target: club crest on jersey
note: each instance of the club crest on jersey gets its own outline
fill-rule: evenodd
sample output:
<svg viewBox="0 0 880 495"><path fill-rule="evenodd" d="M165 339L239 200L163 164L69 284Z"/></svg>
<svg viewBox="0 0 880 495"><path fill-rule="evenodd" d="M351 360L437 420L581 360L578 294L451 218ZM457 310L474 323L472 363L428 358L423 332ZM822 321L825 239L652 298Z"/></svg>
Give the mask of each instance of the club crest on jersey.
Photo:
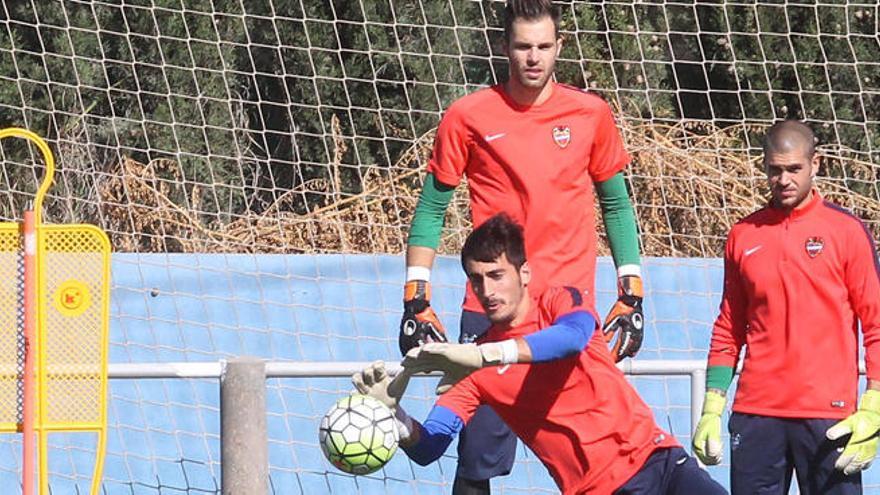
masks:
<svg viewBox="0 0 880 495"><path fill-rule="evenodd" d="M814 258L821 253L824 247L824 240L820 237L811 237L806 240L805 247L807 254L812 258Z"/></svg>
<svg viewBox="0 0 880 495"><path fill-rule="evenodd" d="M556 144L561 148L566 148L569 144L571 140L571 132L569 126L555 126L552 131L553 138Z"/></svg>

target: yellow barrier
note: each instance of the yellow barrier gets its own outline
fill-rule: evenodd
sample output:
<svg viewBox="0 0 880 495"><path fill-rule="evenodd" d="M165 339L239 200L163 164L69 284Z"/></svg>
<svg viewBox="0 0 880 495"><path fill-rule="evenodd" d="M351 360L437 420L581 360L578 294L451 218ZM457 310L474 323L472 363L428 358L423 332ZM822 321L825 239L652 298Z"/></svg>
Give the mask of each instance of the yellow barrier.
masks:
<svg viewBox="0 0 880 495"><path fill-rule="evenodd" d="M107 375L109 316L110 243L105 233L93 225L43 225L41 219L42 203L54 177L54 159L48 145L39 136L25 129L9 128L0 130L0 138L15 137L27 139L41 151L46 165L46 173L36 194L33 210L25 212L25 225L0 222L0 369L17 369L18 373L0 373L0 432L23 432L23 495L33 495L33 432L37 433L40 493L49 495L48 436L50 432L91 432L98 435L90 494L99 494L106 445ZM23 324L17 320L20 306L24 316ZM24 364L19 357L24 350Z"/></svg>

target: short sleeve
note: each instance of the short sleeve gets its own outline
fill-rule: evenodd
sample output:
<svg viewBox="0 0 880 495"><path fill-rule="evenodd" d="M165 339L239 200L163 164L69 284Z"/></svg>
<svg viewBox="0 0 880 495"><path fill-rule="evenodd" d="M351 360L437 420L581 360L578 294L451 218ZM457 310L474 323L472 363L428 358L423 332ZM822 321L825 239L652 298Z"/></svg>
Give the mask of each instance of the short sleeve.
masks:
<svg viewBox="0 0 880 495"><path fill-rule="evenodd" d="M586 298L584 296L585 290L567 286L565 287L553 287L545 291L540 300L540 308L545 317L547 322L553 322L563 315L576 311L586 311L595 316L593 308L587 306Z"/></svg>
<svg viewBox="0 0 880 495"><path fill-rule="evenodd" d="M466 424L472 417L481 403L481 395L476 380L482 371L477 371L457 383L448 391L439 397L435 405L446 407L455 413Z"/></svg>
<svg viewBox="0 0 880 495"><path fill-rule="evenodd" d="M631 159L624 146L609 105L603 101L597 107L597 118L595 122L594 138L588 168L590 175L594 182L603 182L609 179L624 168Z"/></svg>
<svg viewBox="0 0 880 495"><path fill-rule="evenodd" d="M469 150L470 134L466 125L463 114L454 105L447 110L440 123L435 139L431 159L428 165L427 171L433 174L437 180L446 185L453 187L457 186L465 172L466 165L469 158Z"/></svg>

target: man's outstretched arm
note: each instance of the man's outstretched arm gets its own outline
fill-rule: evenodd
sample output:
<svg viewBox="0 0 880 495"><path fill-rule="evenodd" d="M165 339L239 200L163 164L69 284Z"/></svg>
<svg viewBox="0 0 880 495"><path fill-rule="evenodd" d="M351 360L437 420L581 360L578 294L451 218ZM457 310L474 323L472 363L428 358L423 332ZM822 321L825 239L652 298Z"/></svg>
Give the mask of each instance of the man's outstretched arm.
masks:
<svg viewBox="0 0 880 495"><path fill-rule="evenodd" d="M376 361L360 372L352 375L352 382L358 392L375 398L391 409L394 415L400 439L400 445L410 458L421 465L426 465L438 459L446 450L454 437L460 432L464 425L460 417L448 408L436 404L423 424L411 418L399 404L412 374L407 368L393 378L388 374L382 361Z"/></svg>
<svg viewBox="0 0 880 495"><path fill-rule="evenodd" d="M442 371L444 375L437 387L437 394L443 394L459 381L478 369L488 366L497 366L520 363L543 362L569 357L583 351L587 346L596 327L595 318L589 311L578 309L563 314L555 319L552 325L526 336L503 341L480 344L431 343L411 350L404 359L402 365L412 373L438 371Z"/></svg>

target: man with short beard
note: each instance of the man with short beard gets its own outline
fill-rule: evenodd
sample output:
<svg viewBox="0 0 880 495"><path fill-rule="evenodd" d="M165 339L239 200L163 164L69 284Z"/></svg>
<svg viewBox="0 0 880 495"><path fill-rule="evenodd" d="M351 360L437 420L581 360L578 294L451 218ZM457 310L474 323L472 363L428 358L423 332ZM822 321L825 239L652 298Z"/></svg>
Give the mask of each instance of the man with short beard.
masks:
<svg viewBox="0 0 880 495"><path fill-rule="evenodd" d="M848 495L861 493L861 471L868 467L876 455L880 417L880 271L872 237L858 217L823 198L812 184L820 165L812 130L802 122L788 120L773 125L765 136L763 161L771 194L770 204L738 222L730 231L725 251L725 277L720 313L714 325L708 358L707 389L702 415L693 438L694 452L707 465L718 464L722 459L721 416L726 405L726 394L743 347L747 345L728 428L731 436L731 490L734 495L786 495L795 472L801 495ZM867 389L857 407L859 326L863 335L868 378Z"/></svg>
<svg viewBox="0 0 880 495"><path fill-rule="evenodd" d="M394 411L402 450L414 461L424 466L438 459L461 429L472 420L480 406L492 408L530 448L547 469L564 495L718 495L726 493L684 450L672 436L657 425L652 412L615 365L596 324L595 310L579 287L549 287L540 293L527 289L533 277L525 252L522 228L503 213L490 218L470 234L461 252L462 266L491 325L482 344L430 343L410 350L402 362L403 369L392 381L380 360L352 377L357 392L375 397ZM445 389L422 424L410 418L399 404L410 375L428 371L444 371L440 386Z"/></svg>
<svg viewBox="0 0 880 495"><path fill-rule="evenodd" d="M504 12L505 51L509 62L509 80L458 99L447 109L438 129L421 196L412 221L406 257L406 282L399 343L402 354L423 343L447 341L445 333L430 304L430 275L446 211L456 186L465 175L469 185L471 216L476 228L495 213L504 211L523 225L533 273L530 289L539 292L551 285L584 287L586 301L595 305L596 231L593 190L596 189L618 279L618 300L607 316L602 329L607 340L616 339L611 348L616 361L636 355L643 338L642 287L638 241L634 212L627 192L622 170L630 161L607 103L595 94L552 81L556 60L563 45L559 33L560 14L549 0L509 0ZM454 495L489 494L489 478L509 473L515 458L516 438L490 408L480 409L460 437ZM461 320L459 342L480 342L490 324L468 284Z"/></svg>

